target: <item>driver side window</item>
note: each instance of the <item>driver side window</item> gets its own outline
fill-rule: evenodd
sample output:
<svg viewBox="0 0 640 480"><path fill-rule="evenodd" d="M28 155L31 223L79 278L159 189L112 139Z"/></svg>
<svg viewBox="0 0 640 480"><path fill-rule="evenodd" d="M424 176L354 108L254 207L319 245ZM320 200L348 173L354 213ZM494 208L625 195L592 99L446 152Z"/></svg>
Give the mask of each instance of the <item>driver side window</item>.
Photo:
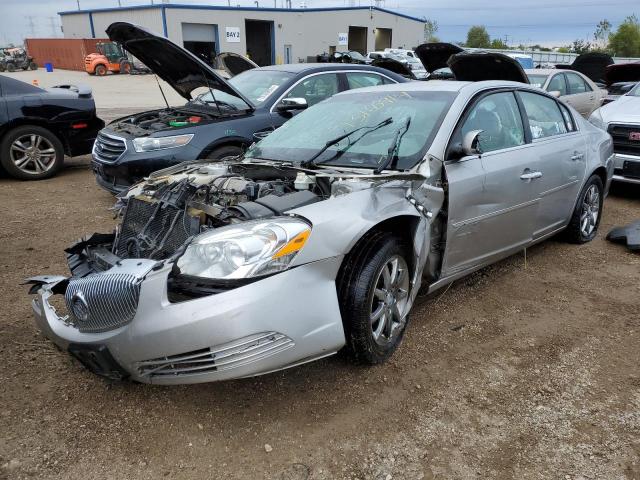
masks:
<svg viewBox="0 0 640 480"><path fill-rule="evenodd" d="M336 73L315 75L303 80L299 83L287 94L285 98L306 98L308 106L311 106L337 93L338 93L338 78Z"/></svg>
<svg viewBox="0 0 640 480"><path fill-rule="evenodd" d="M477 102L466 119L461 129L461 136L462 140L467 133L476 130L481 130L478 140L478 145L483 153L524 145L525 141L524 130L517 102L512 92L501 92L486 96Z"/></svg>

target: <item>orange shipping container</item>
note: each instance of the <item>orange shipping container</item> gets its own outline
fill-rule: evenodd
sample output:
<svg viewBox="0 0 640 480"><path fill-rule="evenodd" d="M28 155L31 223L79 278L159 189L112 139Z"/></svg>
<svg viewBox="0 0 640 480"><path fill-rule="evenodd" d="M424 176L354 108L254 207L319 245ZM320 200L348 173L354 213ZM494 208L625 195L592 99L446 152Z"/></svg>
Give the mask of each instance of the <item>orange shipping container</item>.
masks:
<svg viewBox="0 0 640 480"><path fill-rule="evenodd" d="M96 43L103 42L109 42L109 39L75 39L53 38L46 39L34 38L28 38L25 42L30 56L32 56L39 67L43 67L45 63L52 63L53 67L57 69L65 69L70 70L85 71L85 65L84 60L85 56L91 53L97 52Z"/></svg>

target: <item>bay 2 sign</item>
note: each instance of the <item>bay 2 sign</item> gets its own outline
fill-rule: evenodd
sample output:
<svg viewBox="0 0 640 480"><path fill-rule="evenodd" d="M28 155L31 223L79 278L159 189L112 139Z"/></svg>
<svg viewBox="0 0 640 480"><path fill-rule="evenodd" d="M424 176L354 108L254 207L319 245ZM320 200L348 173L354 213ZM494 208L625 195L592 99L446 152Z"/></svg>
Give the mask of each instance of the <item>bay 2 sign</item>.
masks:
<svg viewBox="0 0 640 480"><path fill-rule="evenodd" d="M230 43L239 43L240 41L240 28L238 27L226 27L226 41Z"/></svg>

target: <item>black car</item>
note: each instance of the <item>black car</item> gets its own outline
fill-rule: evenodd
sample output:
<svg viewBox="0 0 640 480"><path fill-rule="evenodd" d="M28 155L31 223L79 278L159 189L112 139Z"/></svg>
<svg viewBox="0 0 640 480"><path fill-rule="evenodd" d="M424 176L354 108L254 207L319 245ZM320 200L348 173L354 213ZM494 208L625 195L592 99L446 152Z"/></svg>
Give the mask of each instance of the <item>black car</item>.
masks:
<svg viewBox="0 0 640 480"><path fill-rule="evenodd" d="M110 39L116 41L174 88L188 102L183 106L147 111L115 120L100 132L94 146L92 163L98 184L114 193L120 192L152 172L187 160L204 159L222 160L239 155L257 139L279 127L298 111L346 89L407 81L402 77L386 70L362 65L338 64L290 64L251 69L237 75L227 81L218 73L191 53L167 39L128 23L119 22L111 25L106 31Z"/></svg>
<svg viewBox="0 0 640 480"><path fill-rule="evenodd" d="M7 77L0 75L0 165L3 171L15 178L26 180L37 180L51 177L63 166L65 154L69 156L75 156L89 153L99 130L104 127L104 122L96 116L96 109L91 90L85 87L64 86L44 89Z"/></svg>

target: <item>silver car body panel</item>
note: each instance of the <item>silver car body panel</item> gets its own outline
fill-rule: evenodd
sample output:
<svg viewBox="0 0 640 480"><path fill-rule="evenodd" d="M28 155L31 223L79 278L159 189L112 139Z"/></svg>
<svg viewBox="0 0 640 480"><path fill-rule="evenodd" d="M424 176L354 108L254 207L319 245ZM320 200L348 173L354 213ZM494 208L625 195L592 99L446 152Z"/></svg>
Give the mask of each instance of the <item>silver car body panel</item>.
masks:
<svg viewBox="0 0 640 480"><path fill-rule="evenodd" d="M610 137L572 111L579 131L516 148L449 162L443 160L452 135L465 109L476 96L493 89L514 88L540 92L534 87L518 83L493 81L475 83L436 81L407 83L341 93L333 98L365 91L458 91L424 159L409 171L371 175L371 170L353 169L329 174L337 179L335 193L325 200L288 211L311 222L313 232L287 271L224 292L178 303L168 301L167 280L173 263L147 260L122 262L121 267L142 278L138 307L132 322L115 330L83 334L49 304L49 298L62 277L45 280L32 304L37 323L43 333L64 349L71 344L105 344L117 362L138 382L170 384L205 382L263 374L333 354L346 344L335 282L343 260L365 234L384 221L402 217L412 225L413 269L410 297L412 303L425 277L431 292L473 271L535 243L567 225L582 186L595 170L605 167L608 185L613 169ZM447 216L438 242L447 245L438 257L433 254L432 235L444 211ZM520 180L521 172L528 168L542 171L544 182ZM563 156L582 146L582 157L565 160ZM561 152L554 165L551 151Z"/></svg>

